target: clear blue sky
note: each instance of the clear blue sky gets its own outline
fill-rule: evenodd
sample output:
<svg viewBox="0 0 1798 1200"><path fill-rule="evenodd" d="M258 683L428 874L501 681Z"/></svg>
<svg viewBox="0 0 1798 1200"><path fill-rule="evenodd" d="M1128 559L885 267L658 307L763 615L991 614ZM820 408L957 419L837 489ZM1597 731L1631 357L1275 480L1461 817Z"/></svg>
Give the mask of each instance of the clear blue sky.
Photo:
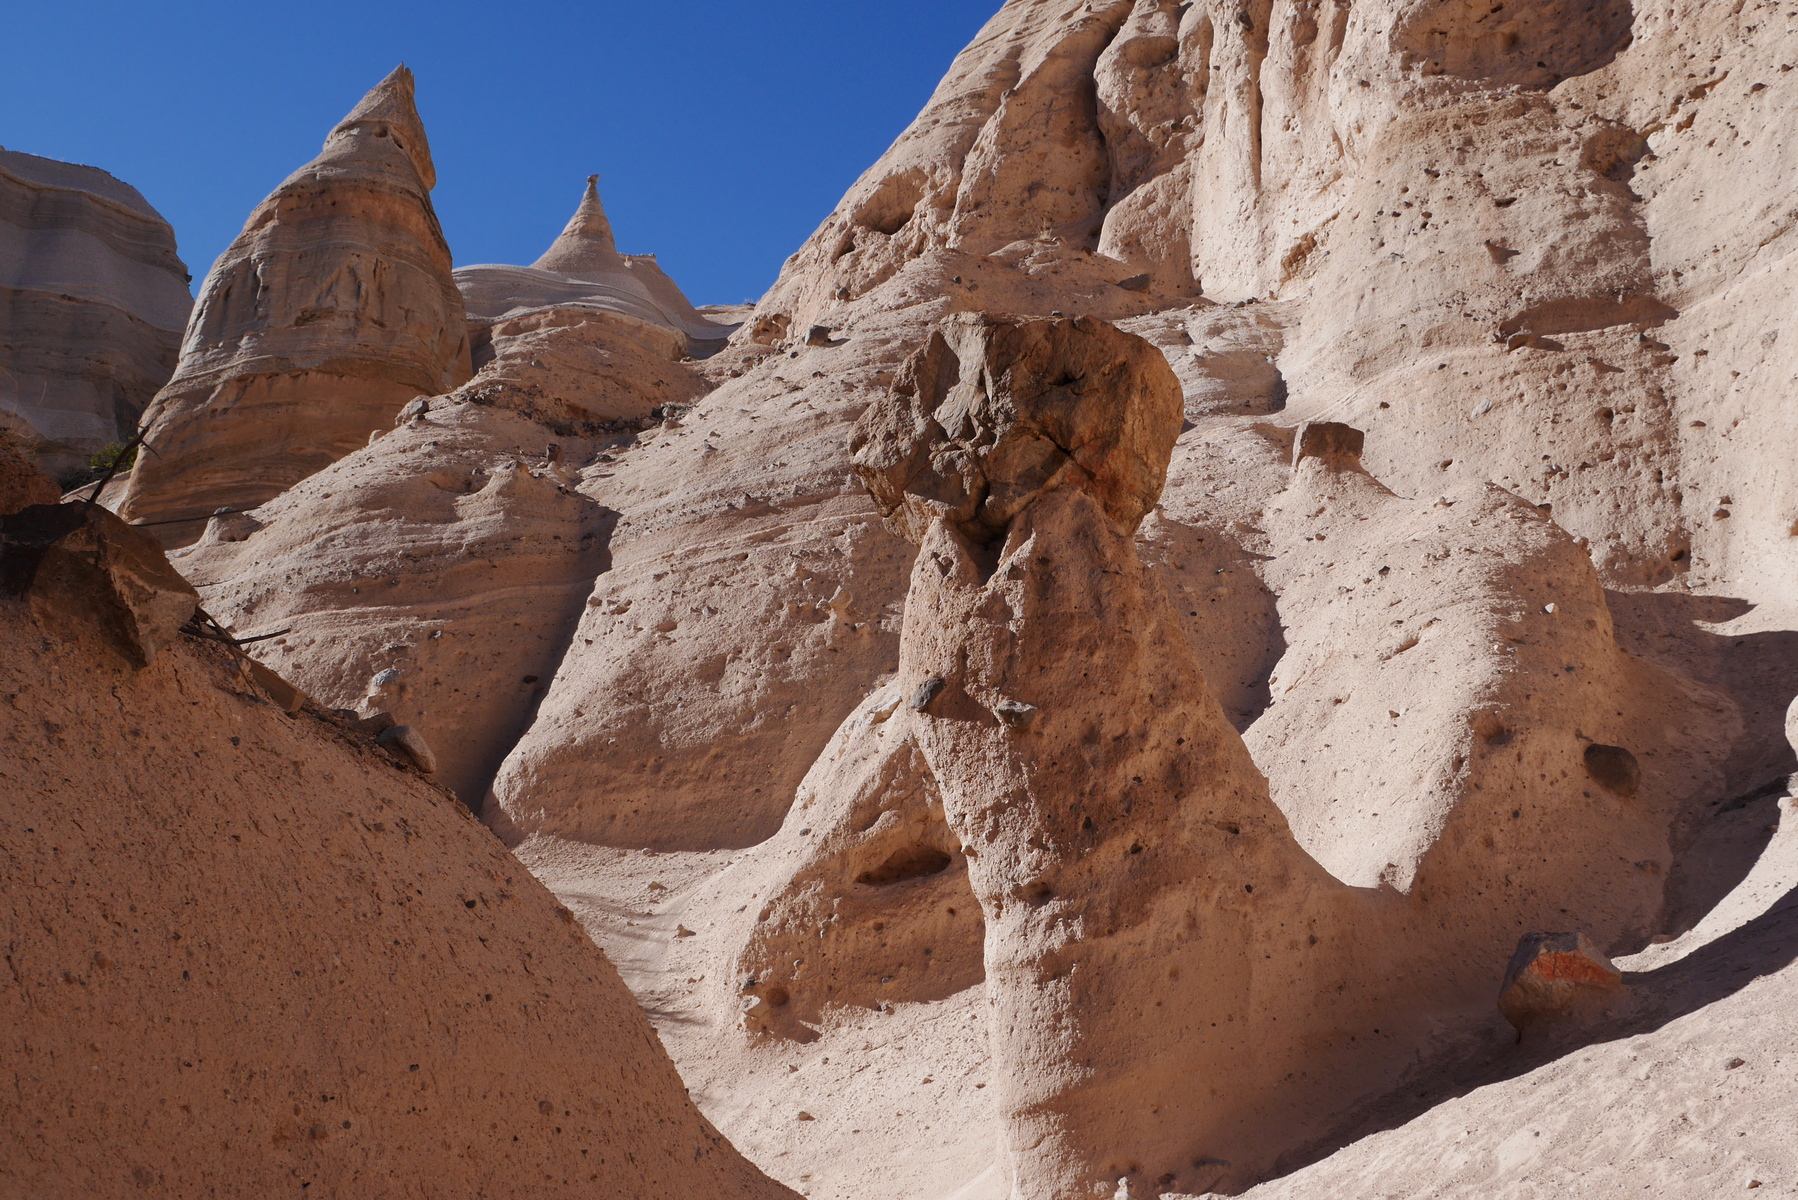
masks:
<svg viewBox="0 0 1798 1200"><path fill-rule="evenodd" d="M317 152L331 126L400 60L412 66L440 180L433 197L458 263L535 260L573 211L586 175L597 172L622 251L655 254L696 303L735 302L762 294L788 256L921 108L954 56L997 9L1001 0L779 0L754 4L701 0L593 0L587 3L346 2L11 0L4 17L5 69L0 72L0 146L101 167L139 188L175 227L183 258L198 281L262 197Z"/></svg>

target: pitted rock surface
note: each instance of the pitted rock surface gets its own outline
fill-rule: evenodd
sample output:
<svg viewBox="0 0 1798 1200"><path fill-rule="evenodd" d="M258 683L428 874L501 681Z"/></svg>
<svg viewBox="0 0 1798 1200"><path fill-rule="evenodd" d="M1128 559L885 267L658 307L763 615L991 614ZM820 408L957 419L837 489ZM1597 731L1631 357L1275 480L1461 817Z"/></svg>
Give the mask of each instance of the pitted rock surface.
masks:
<svg viewBox="0 0 1798 1200"><path fill-rule="evenodd" d="M1024 322L969 314L945 323L903 367L892 392L859 421L851 442L854 466L894 532L917 544L940 517L977 543L991 542L1036 496L1059 486L1087 491L1120 528L1134 530L1159 496L1182 420L1181 386L1159 351L1146 341L1093 317Z"/></svg>

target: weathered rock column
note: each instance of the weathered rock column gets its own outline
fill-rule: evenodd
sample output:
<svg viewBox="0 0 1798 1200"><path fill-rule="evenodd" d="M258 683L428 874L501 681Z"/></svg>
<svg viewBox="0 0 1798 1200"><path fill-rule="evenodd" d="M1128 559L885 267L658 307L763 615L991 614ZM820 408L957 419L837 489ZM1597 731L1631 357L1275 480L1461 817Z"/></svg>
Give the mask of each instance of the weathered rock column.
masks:
<svg viewBox="0 0 1798 1200"><path fill-rule="evenodd" d="M921 539L906 607L898 686L907 697L887 734L920 746L985 917L985 964L995 1062L1016 1198L1030 1200L1112 1194L1121 1178L1137 1193L1208 1190L1249 1181L1337 1098L1323 1085L1389 986L1354 965L1345 926L1392 899L1340 886L1298 849L1244 746L1207 689L1165 595L1139 562L1131 533L1156 496L1180 421L1180 390L1157 352L1139 340L1091 320L1014 325L965 320L915 358L891 402L869 413L858 432L857 465L893 525Z"/></svg>

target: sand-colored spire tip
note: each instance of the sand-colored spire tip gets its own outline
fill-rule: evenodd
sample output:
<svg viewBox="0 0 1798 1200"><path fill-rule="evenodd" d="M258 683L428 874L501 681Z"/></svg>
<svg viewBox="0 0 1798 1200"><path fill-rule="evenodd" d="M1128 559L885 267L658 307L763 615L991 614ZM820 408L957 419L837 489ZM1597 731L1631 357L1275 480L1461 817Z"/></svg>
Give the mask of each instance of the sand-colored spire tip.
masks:
<svg viewBox="0 0 1798 1200"><path fill-rule="evenodd" d="M584 193L575 213L553 244L535 264L536 268L578 277L593 277L595 273L621 269L623 263L617 251L613 233L597 189L598 174L588 175Z"/></svg>
<svg viewBox="0 0 1798 1200"><path fill-rule="evenodd" d="M331 132L332 139L359 126L379 123L385 125L411 158L426 189L434 189L436 181L434 166L422 120L417 111L415 100L416 85L414 73L402 62L365 95L361 100Z"/></svg>

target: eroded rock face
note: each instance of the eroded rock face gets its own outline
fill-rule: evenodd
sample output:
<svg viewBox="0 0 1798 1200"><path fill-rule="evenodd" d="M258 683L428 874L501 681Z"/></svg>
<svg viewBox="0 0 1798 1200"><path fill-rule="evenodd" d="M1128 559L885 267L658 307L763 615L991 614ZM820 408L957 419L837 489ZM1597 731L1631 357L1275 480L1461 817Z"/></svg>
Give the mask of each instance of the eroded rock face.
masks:
<svg viewBox="0 0 1798 1200"><path fill-rule="evenodd" d="M487 333L490 359L467 385L445 396L415 399L380 437L252 511L212 517L198 541L173 555L181 570L206 585L212 613L245 637L287 629L287 635L258 645L256 652L322 702L367 711L384 710L428 733L444 784L478 808L502 760L527 728L561 663L595 579L611 566L608 545L619 514L580 490L583 469L603 473L655 410L684 405L704 393L704 380L678 361L683 345L674 331L597 310L547 308L497 322Z"/></svg>
<svg viewBox="0 0 1798 1200"><path fill-rule="evenodd" d="M948 823L941 794L922 751L911 739L883 737L879 727L905 705L896 685L887 685L859 708L801 785L782 832L759 848L745 874L765 900L734 963L744 1028L806 1042L834 1005L889 1011L892 1005L944 1000L984 980L984 921L969 883L969 860Z"/></svg>
<svg viewBox="0 0 1798 1200"><path fill-rule="evenodd" d="M623 515L612 539L611 567L597 582L560 669L532 724L495 779L487 818L510 837L557 835L600 845L692 850L753 846L778 832L798 787L841 722L893 664L910 548L889 533L847 464L846 442L869 394L884 390L895 371L928 334L930 321L910 313L866 323L844 346L795 348L794 357L734 348L706 361L705 371L718 386L677 419L645 431L584 473L581 491Z"/></svg>
<svg viewBox="0 0 1798 1200"><path fill-rule="evenodd" d="M902 369L893 394L903 402L874 405L858 424L851 445L854 465L893 531L916 542L939 519L982 544L1002 535L1014 516L1041 493L1063 485L1087 490L1122 528L1132 532L1161 493L1169 453L1182 424L1179 382L1150 344L1093 318L1042 322L1012 322L971 315L946 324Z"/></svg>
<svg viewBox="0 0 1798 1200"><path fill-rule="evenodd" d="M89 457L108 444L127 441L146 406L174 372L182 332L192 306L186 269L177 254L173 230L136 189L98 169L0 149L0 424L42 468L58 478L85 466Z"/></svg>
<svg viewBox="0 0 1798 1200"><path fill-rule="evenodd" d="M199 535L203 518L221 507L249 509L366 443L370 430L387 427L406 401L449 391L472 374L462 299L450 276L451 257L429 198L436 177L423 127L414 104L412 74L402 66L373 90L330 134L319 157L295 173L262 203L208 275L183 344L179 369L146 415L152 452L140 456L118 510L132 521L197 521L192 525L165 525L165 541L181 545Z"/></svg>
<svg viewBox="0 0 1798 1200"><path fill-rule="evenodd" d="M1453 904L1443 893L1475 892L1532 928L1571 908L1602 947L1647 941L1660 914L1673 853L1670 838L1684 797L1709 794L1725 786L1713 747L1734 735L1741 717L1726 699L1622 653L1591 559L1545 513L1497 487L1454 488L1428 502L1397 497L1364 471L1349 427L1310 425L1297 434L1300 461L1288 490L1273 498L1265 521L1277 557L1267 568L1284 616L1286 651L1270 675L1270 707L1244 735L1301 844L1340 880L1362 887L1386 885ZM1593 745L1637 742L1651 768L1639 792L1600 787L1590 774ZM1497 956L1517 927L1482 921Z"/></svg>
<svg viewBox="0 0 1798 1200"><path fill-rule="evenodd" d="M573 475L545 459L555 433L510 411L455 398L440 398L419 415L246 515L212 520L198 542L173 556L180 568L207 588L209 611L243 637L286 631L285 636L256 644L255 653L322 703L366 712L385 711L429 737L439 778L470 805L478 805L501 760L524 729L554 675L595 577L608 565L607 542L617 515L567 487ZM589 457L592 443L568 437L553 442L574 459Z"/></svg>
<svg viewBox="0 0 1798 1200"><path fill-rule="evenodd" d="M1696 332L1682 351L1664 329L1683 304L1726 286L1690 213L1705 140L1662 114L1718 107L1664 63L1685 60L1673 43L1690 32L1753 75L1778 69L1764 25L1697 6L1650 12L1612 3L1459 4L1305 5L1042 0L1005 6L954 64L927 108L787 265L754 319L842 327L857 311L915 289L1015 312L1086 311L1118 320L1190 304L1200 282L1208 301L1287 306L1279 336L1207 347L1207 331L1180 339L1210 363L1169 354L1196 407L1204 376L1293 405L1293 417L1338 419L1383 436L1372 470L1407 495L1439 487L1441 476L1498 483L1554 510L1569 532L1588 541L1607 584L1657 585L1686 569L1694 542L1736 544L1747 534L1783 561L1791 518L1718 529L1716 498L1738 490L1718 477L1699 502L1683 480L1710 458L1709 442L1670 409L1676 394L1725 407L1743 402L1718 379L1673 370L1705 346ZM1731 343L1771 371L1782 353L1752 315L1781 305L1783 273L1771 270L1740 282L1762 302L1727 301ZM1710 134L1770 120L1778 101L1749 82ZM1726 136L1760 172L1777 156L1746 132ZM1648 248L1660 236L1680 261L1658 272ZM1755 207L1767 229L1784 219Z"/></svg>
<svg viewBox="0 0 1798 1200"><path fill-rule="evenodd" d="M703 379L680 363L689 345L678 331L585 306L538 308L496 321L483 332L483 365L478 375L454 395L514 411L566 436L597 436L656 424L652 416L659 408L688 406L707 390Z"/></svg>

